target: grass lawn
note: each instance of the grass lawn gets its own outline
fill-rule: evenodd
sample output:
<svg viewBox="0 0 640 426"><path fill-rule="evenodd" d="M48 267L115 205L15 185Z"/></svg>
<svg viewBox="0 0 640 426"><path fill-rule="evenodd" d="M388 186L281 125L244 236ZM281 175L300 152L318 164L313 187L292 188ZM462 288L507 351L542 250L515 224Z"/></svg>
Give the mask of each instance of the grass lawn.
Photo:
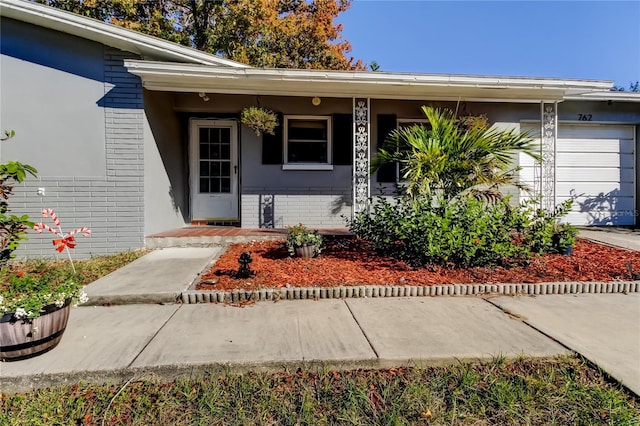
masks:
<svg viewBox="0 0 640 426"><path fill-rule="evenodd" d="M83 384L52 388L20 394L1 395L0 425L102 424L115 425L299 425L343 424L348 425L436 425L440 424L551 425L640 425L640 401L606 379L602 374L585 363L581 358L560 357L548 359L495 360L485 363L464 363L447 367L409 368L341 371L228 374L221 377L182 380L166 383L148 378L103 386Z"/></svg>
<svg viewBox="0 0 640 426"><path fill-rule="evenodd" d="M86 285L118 269L148 253L150 250L134 250L111 255L97 256L83 260L74 260L76 272L74 275L70 262L66 259L60 260L48 260L44 259L30 260L22 262L14 261L10 262L7 268L0 269L0 283L4 283L9 282L9 276L18 272L33 274L48 273L52 278L53 282L63 282L68 279L72 279L82 285Z"/></svg>

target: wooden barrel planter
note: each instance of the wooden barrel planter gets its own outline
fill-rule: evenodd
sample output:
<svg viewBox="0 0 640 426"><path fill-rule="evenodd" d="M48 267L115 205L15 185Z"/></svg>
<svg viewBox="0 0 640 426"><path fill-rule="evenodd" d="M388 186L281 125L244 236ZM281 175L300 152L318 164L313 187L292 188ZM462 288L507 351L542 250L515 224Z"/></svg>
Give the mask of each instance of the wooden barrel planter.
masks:
<svg viewBox="0 0 640 426"><path fill-rule="evenodd" d="M14 320L13 314L9 313L0 318L0 361L14 361L32 357L46 352L54 348L60 341L67 325L71 306L71 299L67 299L61 308L51 304L45 307L41 316L30 321Z"/></svg>
<svg viewBox="0 0 640 426"><path fill-rule="evenodd" d="M306 258L313 258L316 254L316 246L314 245L305 245L307 246L295 247L295 253L297 257Z"/></svg>

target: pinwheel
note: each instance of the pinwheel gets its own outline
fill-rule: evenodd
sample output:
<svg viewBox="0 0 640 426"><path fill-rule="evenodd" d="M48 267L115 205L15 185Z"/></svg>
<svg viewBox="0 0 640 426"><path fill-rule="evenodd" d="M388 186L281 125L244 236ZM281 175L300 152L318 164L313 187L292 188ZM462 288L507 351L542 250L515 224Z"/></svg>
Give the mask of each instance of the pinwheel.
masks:
<svg viewBox="0 0 640 426"><path fill-rule="evenodd" d="M59 237L53 239L54 248L60 253L64 250L66 250L74 273L76 272L69 249L74 249L76 245L75 234L81 234L84 236L89 236L91 232L90 228L84 227L78 228L66 233L63 233L60 221L57 215L53 209L47 208L41 211L41 213L44 218L51 218L57 229L49 226L41 222L39 223L35 223L33 229L38 233L42 234L44 230L48 231Z"/></svg>

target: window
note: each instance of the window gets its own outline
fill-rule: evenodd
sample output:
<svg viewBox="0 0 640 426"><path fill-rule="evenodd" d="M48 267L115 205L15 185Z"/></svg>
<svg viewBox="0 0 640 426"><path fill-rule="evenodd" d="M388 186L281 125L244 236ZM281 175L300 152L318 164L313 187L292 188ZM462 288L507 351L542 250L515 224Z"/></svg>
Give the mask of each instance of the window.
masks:
<svg viewBox="0 0 640 426"><path fill-rule="evenodd" d="M284 152L285 162L283 166L283 170L332 170L331 157L331 118L326 116L284 116Z"/></svg>

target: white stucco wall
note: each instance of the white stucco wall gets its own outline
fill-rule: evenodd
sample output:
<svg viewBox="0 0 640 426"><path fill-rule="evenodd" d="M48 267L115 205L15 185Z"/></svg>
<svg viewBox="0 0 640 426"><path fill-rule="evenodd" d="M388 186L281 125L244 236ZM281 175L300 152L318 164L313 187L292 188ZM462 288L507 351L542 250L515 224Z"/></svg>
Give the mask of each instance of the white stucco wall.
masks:
<svg viewBox="0 0 640 426"><path fill-rule="evenodd" d="M145 235L183 227L188 223L188 210L185 203L188 190L187 169L185 163L185 150L178 118L172 109L172 95L168 93L144 91L145 110L144 131L144 159L145 179L144 186L145 208L144 216L145 220Z"/></svg>

